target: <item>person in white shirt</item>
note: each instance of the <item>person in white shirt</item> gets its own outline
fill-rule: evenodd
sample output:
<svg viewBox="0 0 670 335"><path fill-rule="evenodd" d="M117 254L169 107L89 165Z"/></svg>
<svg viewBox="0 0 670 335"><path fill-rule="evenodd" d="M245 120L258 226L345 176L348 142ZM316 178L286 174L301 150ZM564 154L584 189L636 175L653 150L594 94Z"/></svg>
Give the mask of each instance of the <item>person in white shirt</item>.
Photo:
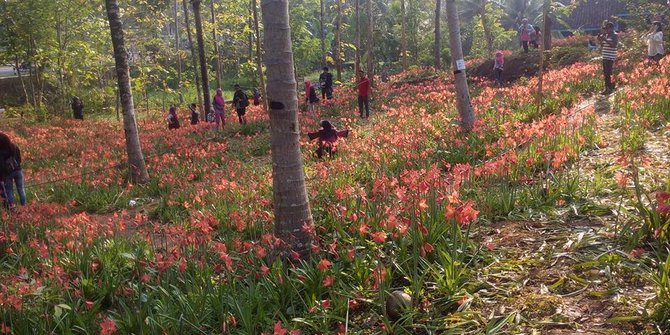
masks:
<svg viewBox="0 0 670 335"><path fill-rule="evenodd" d="M660 22L657 21L652 23L650 31L643 35L642 39L647 42L648 51L647 53L649 61L657 63L662 59L665 53L663 43L663 37L662 26Z"/></svg>

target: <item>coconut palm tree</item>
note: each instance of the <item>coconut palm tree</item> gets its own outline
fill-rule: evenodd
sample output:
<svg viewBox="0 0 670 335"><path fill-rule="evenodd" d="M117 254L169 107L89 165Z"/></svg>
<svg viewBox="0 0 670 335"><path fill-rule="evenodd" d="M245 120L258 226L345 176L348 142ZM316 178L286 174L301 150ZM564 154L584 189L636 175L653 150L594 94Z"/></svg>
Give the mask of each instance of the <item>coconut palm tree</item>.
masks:
<svg viewBox="0 0 670 335"><path fill-rule="evenodd" d="M264 39L264 48L273 52L267 52L264 58L267 69L267 92L271 129L271 148L273 168L273 196L275 219L275 233L281 239L294 251L306 258L310 253L311 236L308 231L312 224L312 217L307 194L300 143L300 129L298 121L298 106L292 47L288 11L288 0L262 0L261 4L263 25L265 30Z"/></svg>
<svg viewBox="0 0 670 335"><path fill-rule="evenodd" d="M129 173L130 181L136 183L144 183L148 182L149 178L140 142L135 116L133 98L130 83L130 79L128 58L124 42L124 33L117 0L106 0L105 3L111 34L120 99L123 110L123 120L126 143L126 148L129 166Z"/></svg>

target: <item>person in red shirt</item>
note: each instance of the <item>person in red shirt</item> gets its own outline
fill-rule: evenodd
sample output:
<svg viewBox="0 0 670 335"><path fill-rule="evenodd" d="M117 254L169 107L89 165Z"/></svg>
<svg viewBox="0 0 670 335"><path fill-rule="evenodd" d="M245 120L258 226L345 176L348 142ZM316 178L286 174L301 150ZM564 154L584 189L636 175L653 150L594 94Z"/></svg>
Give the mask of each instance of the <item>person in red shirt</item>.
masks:
<svg viewBox="0 0 670 335"><path fill-rule="evenodd" d="M363 71L358 71L358 80L357 84L358 92L358 101L359 111L361 118L369 118L369 103L370 83L368 79L365 75ZM363 110L363 106L365 106L365 110L366 112L364 117Z"/></svg>

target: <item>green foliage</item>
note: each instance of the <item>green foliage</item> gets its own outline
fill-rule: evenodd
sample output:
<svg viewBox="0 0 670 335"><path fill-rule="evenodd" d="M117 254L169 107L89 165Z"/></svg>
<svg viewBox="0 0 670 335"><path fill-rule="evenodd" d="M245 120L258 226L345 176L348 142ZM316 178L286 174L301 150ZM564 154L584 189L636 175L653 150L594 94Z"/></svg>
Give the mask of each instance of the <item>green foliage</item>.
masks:
<svg viewBox="0 0 670 335"><path fill-rule="evenodd" d="M504 14L503 9L488 1L486 8L486 13L489 30L493 39L493 46L494 50L513 49L516 45L516 40L517 34L515 30L506 28L502 26L502 18ZM472 34L473 42L472 48L468 56L473 58L482 57L494 57L488 53L487 47L486 36L485 36L481 18L477 17L472 23L470 34Z"/></svg>

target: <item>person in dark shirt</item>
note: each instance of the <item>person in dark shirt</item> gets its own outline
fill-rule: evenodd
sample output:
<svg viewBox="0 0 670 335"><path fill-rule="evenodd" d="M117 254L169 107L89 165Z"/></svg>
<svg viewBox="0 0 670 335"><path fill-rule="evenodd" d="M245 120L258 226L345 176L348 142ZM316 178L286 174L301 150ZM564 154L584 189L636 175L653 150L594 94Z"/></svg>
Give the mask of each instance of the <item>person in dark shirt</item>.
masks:
<svg viewBox="0 0 670 335"><path fill-rule="evenodd" d="M72 99L71 107L73 112L73 117L76 119L83 120L84 118L83 112L84 106L80 98L76 96L75 95Z"/></svg>
<svg viewBox="0 0 670 335"><path fill-rule="evenodd" d="M176 110L176 108L173 104L170 108L169 113L167 118L168 124L168 129L173 130L171 129L176 129L180 128L180 124L178 118Z"/></svg>
<svg viewBox="0 0 670 335"><path fill-rule="evenodd" d="M199 120L199 112L196 103L192 103L189 107L189 108L191 112L191 125L195 125L198 124Z"/></svg>
<svg viewBox="0 0 670 335"><path fill-rule="evenodd" d="M333 75L329 71L329 67L323 67L323 71L319 78L319 83L321 90L322 95L322 99L329 99L327 100L333 99Z"/></svg>
<svg viewBox="0 0 670 335"><path fill-rule="evenodd" d="M240 124L247 124L246 115L246 108L249 104L249 99L245 92L241 88L237 83L234 87L235 87L235 91L232 103L237 113Z"/></svg>
<svg viewBox="0 0 670 335"><path fill-rule="evenodd" d="M316 151L317 158L322 158L324 153L328 153L330 157L336 152L337 140L342 137L348 137L348 130L341 131L337 131L331 123L327 120L322 120L320 124L322 128L315 132L311 132L307 134L310 140L318 139L319 145Z"/></svg>
<svg viewBox="0 0 670 335"><path fill-rule="evenodd" d="M14 191L13 187L16 186L19 195L20 205L26 205L26 197L24 185L24 177L21 166L21 162L22 162L20 149L16 144L12 143L9 137L5 133L0 133L0 177L4 182L6 200L9 207L13 207L15 203Z"/></svg>

